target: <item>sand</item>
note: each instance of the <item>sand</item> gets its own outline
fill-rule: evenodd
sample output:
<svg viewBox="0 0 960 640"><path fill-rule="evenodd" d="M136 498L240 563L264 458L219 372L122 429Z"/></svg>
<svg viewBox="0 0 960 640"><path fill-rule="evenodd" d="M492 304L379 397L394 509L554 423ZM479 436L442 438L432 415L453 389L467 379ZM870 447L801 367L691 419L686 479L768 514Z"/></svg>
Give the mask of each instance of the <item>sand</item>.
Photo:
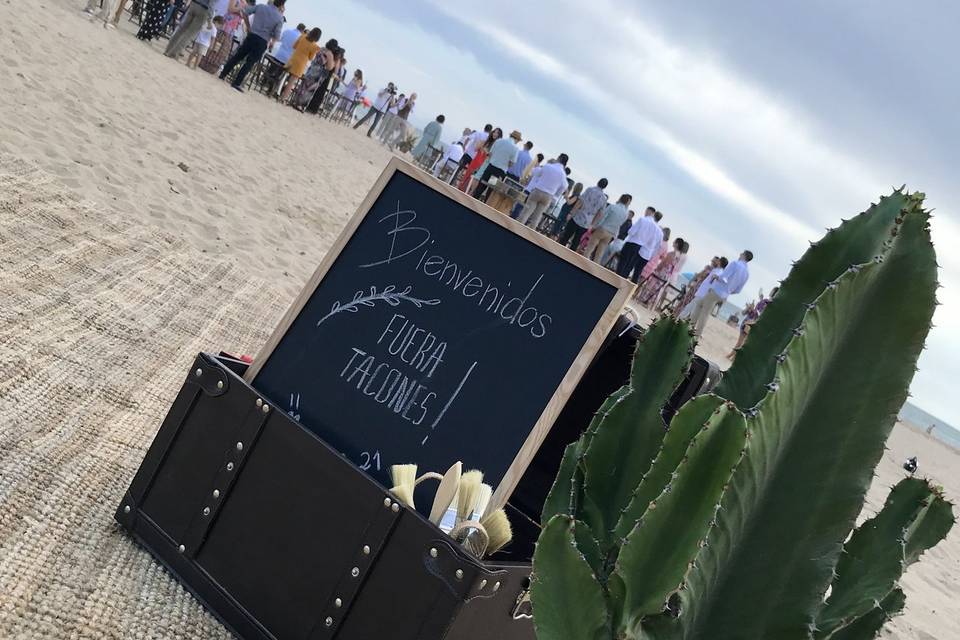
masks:
<svg viewBox="0 0 960 640"><path fill-rule="evenodd" d="M241 96L203 71L192 71L160 55L160 44L145 44L132 37L133 27L124 20L119 31L108 31L81 18L82 0L44 0L34 3L0 0L0 120L0 160L24 160L51 174L62 188L93 205L107 217L174 238L195 255L228 264L255 281L269 283L271 304L285 305L298 291L391 156L384 148L357 132L293 112L258 95ZM907 614L894 622L885 636L902 639L960 638L960 527L909 572L903 582L908 597ZM922 473L943 485L954 500L960 499L959 453L911 428L896 427L868 500L868 510L881 506L888 487L904 475L899 465L910 455L918 455ZM725 356L736 337L736 330L712 320L699 352L726 367ZM104 501L113 504L119 496L104 496ZM107 366L92 360L89 366Z"/></svg>

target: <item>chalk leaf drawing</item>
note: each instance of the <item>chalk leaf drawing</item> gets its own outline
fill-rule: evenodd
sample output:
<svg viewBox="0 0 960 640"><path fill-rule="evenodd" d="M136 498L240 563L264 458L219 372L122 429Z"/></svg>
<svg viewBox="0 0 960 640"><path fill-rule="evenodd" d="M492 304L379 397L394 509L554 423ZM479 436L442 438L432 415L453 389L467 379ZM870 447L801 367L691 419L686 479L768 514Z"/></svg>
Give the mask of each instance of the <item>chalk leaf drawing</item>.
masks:
<svg viewBox="0 0 960 640"><path fill-rule="evenodd" d="M361 306L374 307L378 301L382 301L394 307L398 306L403 302L407 302L418 308L440 304L440 299L422 299L411 295L412 287L408 285L405 289L399 290L393 285L388 285L378 292L375 286L370 287L369 293L363 290L356 292L351 302L343 304L339 301L334 302L329 313L316 322L318 326L334 315L343 312L355 313L359 311Z"/></svg>

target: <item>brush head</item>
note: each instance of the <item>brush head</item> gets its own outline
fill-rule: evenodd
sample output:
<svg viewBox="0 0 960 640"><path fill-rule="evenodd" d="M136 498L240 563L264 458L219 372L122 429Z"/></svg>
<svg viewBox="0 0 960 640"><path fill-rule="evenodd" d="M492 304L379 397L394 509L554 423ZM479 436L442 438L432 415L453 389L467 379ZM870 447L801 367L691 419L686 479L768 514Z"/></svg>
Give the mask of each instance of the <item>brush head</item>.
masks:
<svg viewBox="0 0 960 640"><path fill-rule="evenodd" d="M489 538L487 550L487 554L491 555L506 546L513 538L512 529L507 516L503 509L498 509L485 516L480 522L486 530Z"/></svg>
<svg viewBox="0 0 960 640"><path fill-rule="evenodd" d="M479 521L485 513L488 507L493 491L491 486L487 484L481 484L478 494L477 506L472 518L474 520Z"/></svg>
<svg viewBox="0 0 960 640"><path fill-rule="evenodd" d="M414 500L413 495L417 471L417 465L413 464L404 464L400 465L393 465L390 469L391 479L394 485L391 491L400 501L412 508L414 507Z"/></svg>
<svg viewBox="0 0 960 640"><path fill-rule="evenodd" d="M477 508L478 501L483 478L483 473L475 469L462 474L458 490L457 503L457 515L456 522L457 524L470 519Z"/></svg>

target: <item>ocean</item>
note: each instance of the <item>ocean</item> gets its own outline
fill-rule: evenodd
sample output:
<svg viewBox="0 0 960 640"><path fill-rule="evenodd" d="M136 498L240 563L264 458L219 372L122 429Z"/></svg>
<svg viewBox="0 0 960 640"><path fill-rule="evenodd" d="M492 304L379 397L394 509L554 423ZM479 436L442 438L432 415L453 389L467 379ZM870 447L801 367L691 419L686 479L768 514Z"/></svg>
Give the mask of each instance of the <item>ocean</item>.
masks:
<svg viewBox="0 0 960 640"><path fill-rule="evenodd" d="M932 428L930 435L955 448L960 449L960 432L956 428L937 418L911 403L907 402L901 410L899 416L901 420L918 429L925 430Z"/></svg>

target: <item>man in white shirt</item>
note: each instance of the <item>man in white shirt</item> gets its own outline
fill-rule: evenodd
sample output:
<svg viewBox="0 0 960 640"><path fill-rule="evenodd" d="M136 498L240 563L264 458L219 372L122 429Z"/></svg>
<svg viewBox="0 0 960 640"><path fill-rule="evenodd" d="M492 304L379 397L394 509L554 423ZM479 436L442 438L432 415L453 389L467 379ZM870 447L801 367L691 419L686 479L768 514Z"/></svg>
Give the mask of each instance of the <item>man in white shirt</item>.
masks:
<svg viewBox="0 0 960 640"><path fill-rule="evenodd" d="M662 218L662 214L653 207L647 207L645 216L631 226L620 254L617 273L622 277L630 279L635 283L639 283L641 272L663 241L663 232L658 223Z"/></svg>
<svg viewBox="0 0 960 640"><path fill-rule="evenodd" d="M693 299L686 305L682 309L678 316L679 319L689 319L695 307L696 302L705 296L710 286L712 277L716 275L719 276L728 265L728 261L726 257L722 257L714 256L710 263L710 270L706 277L701 281L694 295Z"/></svg>
<svg viewBox="0 0 960 640"><path fill-rule="evenodd" d="M373 132L382 119L384 114L387 110L396 92L395 86L393 82L389 82L387 86L379 92L372 106L362 118L352 128L357 129L366 123L372 116L374 120L367 133L367 137L372 137Z"/></svg>
<svg viewBox="0 0 960 640"><path fill-rule="evenodd" d="M525 205L516 220L532 228L537 229L543 214L554 203L554 198L565 193L568 187L565 170L568 159L567 154L561 153L555 161L551 161L541 167L535 169L527 186L529 192Z"/></svg>
<svg viewBox="0 0 960 640"><path fill-rule="evenodd" d="M435 166L433 172L433 176L440 177L444 170L448 171L447 178L452 177L455 173L463 154L463 147L461 142L457 141L449 145L442 159Z"/></svg>
<svg viewBox="0 0 960 640"><path fill-rule="evenodd" d="M700 298L691 303L693 306L689 314L694 333L699 337L702 333L713 309L719 304L725 301L729 295L737 294L742 290L749 278L748 264L753 258L752 252L748 250L742 253L738 260L731 263L718 274L715 269L707 278L704 283L708 287L706 293Z"/></svg>
<svg viewBox="0 0 960 640"><path fill-rule="evenodd" d="M388 104L384 118L377 133L381 142L385 141L384 136L385 132L392 130L400 108L406 104L407 99L405 94L401 94L391 99Z"/></svg>
<svg viewBox="0 0 960 640"><path fill-rule="evenodd" d="M482 131L475 131L468 136L464 148L464 152L460 164L461 168L467 167L476 155L477 151L487 140L493 129L492 124L486 124Z"/></svg>

